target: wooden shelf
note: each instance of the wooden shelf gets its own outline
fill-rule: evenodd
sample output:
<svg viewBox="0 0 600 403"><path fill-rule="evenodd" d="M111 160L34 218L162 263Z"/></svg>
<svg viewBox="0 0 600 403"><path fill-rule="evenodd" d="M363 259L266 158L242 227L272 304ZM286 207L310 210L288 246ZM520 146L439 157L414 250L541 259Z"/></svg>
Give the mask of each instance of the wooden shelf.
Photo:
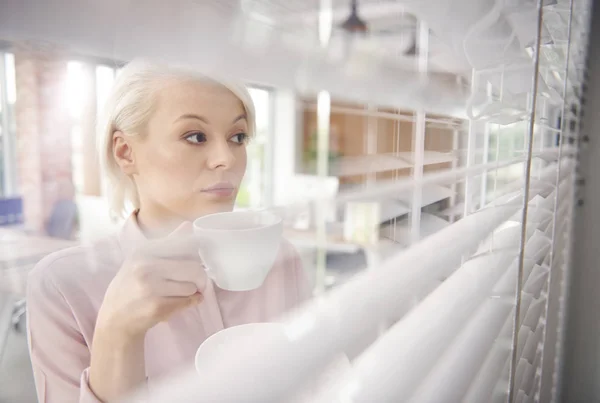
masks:
<svg viewBox="0 0 600 403"><path fill-rule="evenodd" d="M377 154L367 155L342 157L330 164L330 174L339 177L361 175L373 173L384 172L412 168L414 165L414 152L398 152L396 153ZM446 163L452 163L457 157L452 153L447 153L435 151L425 150L423 165L430 165Z"/></svg>
<svg viewBox="0 0 600 403"><path fill-rule="evenodd" d="M421 207L424 207L445 199L450 197L455 193L449 188L444 186L438 185L427 185L422 188L422 192ZM395 197L395 199L407 204L409 207L412 202L413 192L409 190L408 192L404 192L400 195Z"/></svg>
<svg viewBox="0 0 600 403"><path fill-rule="evenodd" d="M424 150L424 156L423 165L430 165L444 163L450 163L456 160L456 156L452 153L448 152L443 152L428 150ZM414 152L410 151L405 152L400 152L393 154L396 156L403 159L409 163L409 164L414 165Z"/></svg>
<svg viewBox="0 0 600 403"><path fill-rule="evenodd" d="M373 155L368 155L352 157L342 157L330 165L330 171L332 175L339 176L349 176L366 174L411 168L412 164L401 158L392 154L377 154Z"/></svg>

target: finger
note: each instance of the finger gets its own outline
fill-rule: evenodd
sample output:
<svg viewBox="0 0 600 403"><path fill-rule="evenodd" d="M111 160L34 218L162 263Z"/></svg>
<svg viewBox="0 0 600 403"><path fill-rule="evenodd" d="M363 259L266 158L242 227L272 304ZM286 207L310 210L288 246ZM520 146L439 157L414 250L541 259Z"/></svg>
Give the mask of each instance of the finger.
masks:
<svg viewBox="0 0 600 403"><path fill-rule="evenodd" d="M199 293L194 294L186 297L165 297L165 305L166 309L172 312L186 308L195 305L199 303L204 299L203 295Z"/></svg>
<svg viewBox="0 0 600 403"><path fill-rule="evenodd" d="M192 282L183 282L167 280L164 280L156 283L156 289L157 295L165 297L188 297L198 293L199 292L198 288L196 284Z"/></svg>
<svg viewBox="0 0 600 403"><path fill-rule="evenodd" d="M187 283L192 283L196 285L198 291L203 291L207 282L207 275L203 267L198 261L188 260L157 259L152 262L151 271L159 279L163 281L169 281Z"/></svg>
<svg viewBox="0 0 600 403"><path fill-rule="evenodd" d="M158 315L160 321L167 321L173 314L177 312L198 304L203 301L203 296L198 293L193 294L193 295L185 297L165 297L162 299L160 312Z"/></svg>

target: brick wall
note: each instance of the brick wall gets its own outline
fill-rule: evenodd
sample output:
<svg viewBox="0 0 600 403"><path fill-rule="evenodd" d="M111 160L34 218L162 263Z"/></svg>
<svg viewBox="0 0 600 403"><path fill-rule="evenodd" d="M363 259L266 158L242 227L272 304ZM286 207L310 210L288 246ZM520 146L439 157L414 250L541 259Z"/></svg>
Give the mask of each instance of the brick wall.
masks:
<svg viewBox="0 0 600 403"><path fill-rule="evenodd" d="M58 50L25 44L20 44L15 50L16 87L17 91L16 114L17 136L17 160L19 189L24 201L24 213L27 227L42 231L56 201L63 199L74 199L74 188L72 183L70 120L66 95L67 61Z"/></svg>

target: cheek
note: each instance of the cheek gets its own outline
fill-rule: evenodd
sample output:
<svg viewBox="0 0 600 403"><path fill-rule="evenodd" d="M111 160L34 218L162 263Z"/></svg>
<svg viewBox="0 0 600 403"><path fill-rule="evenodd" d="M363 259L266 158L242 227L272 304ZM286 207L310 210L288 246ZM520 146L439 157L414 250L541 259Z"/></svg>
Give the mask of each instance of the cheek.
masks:
<svg viewBox="0 0 600 403"><path fill-rule="evenodd" d="M171 170L174 166L173 162L174 160L174 153L165 147L146 147L138 156L139 167L141 176L147 173L161 172L165 170Z"/></svg>
<svg viewBox="0 0 600 403"><path fill-rule="evenodd" d="M235 154L236 160L235 172L239 174L240 174L240 181L246 169L247 165L247 150L245 146L243 147L239 147Z"/></svg>
<svg viewBox="0 0 600 403"><path fill-rule="evenodd" d="M151 187L163 187L174 188L181 184L189 188L189 181L195 177L202 162L197 153L191 153L184 148L163 146L161 147L148 147L141 160L139 172L141 178Z"/></svg>

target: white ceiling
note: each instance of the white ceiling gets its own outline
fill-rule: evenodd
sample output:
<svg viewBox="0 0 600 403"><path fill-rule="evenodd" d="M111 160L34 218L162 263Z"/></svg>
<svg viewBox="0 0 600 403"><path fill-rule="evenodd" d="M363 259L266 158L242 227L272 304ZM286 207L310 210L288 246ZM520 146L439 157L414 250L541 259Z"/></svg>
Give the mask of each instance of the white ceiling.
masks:
<svg viewBox="0 0 600 403"><path fill-rule="evenodd" d="M292 45L306 49L316 46L319 0L188 0L156 1L131 0L127 1L109 0L4 0L0 9L0 39L30 39L56 40L60 43L67 41L72 46L93 53L99 51L97 44L106 49L107 42L113 42L113 48L127 47L128 35L126 25L133 25L130 30L141 34L144 30L150 31L147 37L159 34L163 40L155 43L160 46L166 46L172 36L187 28L179 23L183 14L191 34L221 21L220 27L240 25L239 12L243 11L247 21L243 23L252 25L252 32L246 32L249 40L269 42L268 36L275 32L283 34ZM403 32L396 35L370 35L359 40L356 46L361 53L381 57L410 69L415 67L412 58L405 60L401 56L413 43L413 21L399 2L391 0L359 0L359 13L373 30L407 27ZM333 24L336 28L350 13L350 2L346 0L333 0ZM450 58L440 60L432 56L430 70L456 71L456 63ZM334 30L332 43L334 55L339 53L341 30ZM442 44L433 37L428 45L436 56ZM216 29L214 35L223 30ZM459 69L464 70L464 63Z"/></svg>
<svg viewBox="0 0 600 403"><path fill-rule="evenodd" d="M416 15L426 20L432 32L428 41L428 72L448 72L470 78L471 66L465 55L465 37L490 9L495 0L359 0L359 14L367 23L372 33L349 43L341 29L333 29L329 48L324 50L319 47L318 34L319 0L3 0L0 4L0 39L15 42L26 40L51 42L79 54L124 61L137 57L152 58L195 66L209 74L225 74L262 84L291 88L312 93L325 88L338 97L399 107L414 107L422 101L430 111L457 116L454 111L464 106L464 92L462 87L446 75L430 74L427 83L417 73L415 56L405 56L405 51L413 45ZM511 28L506 24L500 24L486 37L471 35L476 42L477 62L499 63L497 48L508 49L502 39ZM350 14L350 0L331 0L333 25L337 27ZM396 29L396 34L379 34L380 29ZM523 51L519 46L512 47L516 53Z"/></svg>
<svg viewBox="0 0 600 403"><path fill-rule="evenodd" d="M404 55L414 44L418 26L416 17L407 11L405 4L411 2L392 0L358 0L358 15L367 23L370 32L365 36L356 36L352 46L359 48L361 52L377 57L392 65L411 70L416 68L415 57ZM317 0L212 0L202 2L228 19L240 12L246 16L285 33L296 35L298 42L305 42L306 46L313 47L317 43L319 14L324 2ZM469 75L470 67L453 55L450 45L441 41L433 34L429 39L428 47L429 62L428 71L452 72ZM345 46L345 32L338 27L350 16L351 0L331 0L333 29L330 52L334 55L342 52Z"/></svg>

